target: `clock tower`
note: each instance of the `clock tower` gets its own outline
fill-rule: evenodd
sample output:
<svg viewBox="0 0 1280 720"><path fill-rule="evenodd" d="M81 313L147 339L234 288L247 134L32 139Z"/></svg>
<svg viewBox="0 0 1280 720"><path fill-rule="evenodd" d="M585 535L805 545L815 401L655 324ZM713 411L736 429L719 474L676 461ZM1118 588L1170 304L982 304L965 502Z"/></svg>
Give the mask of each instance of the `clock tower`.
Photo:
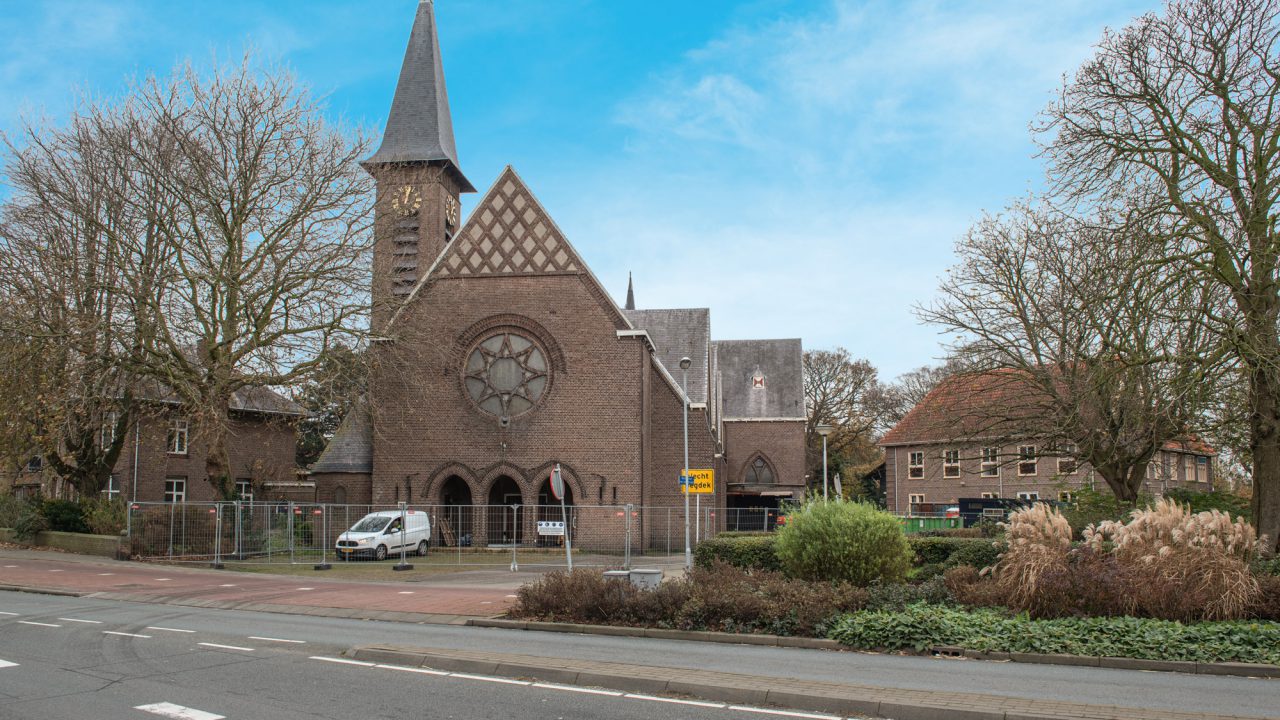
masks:
<svg viewBox="0 0 1280 720"><path fill-rule="evenodd" d="M374 177L377 189L375 216L372 297L372 329L377 333L403 302L444 249L460 222L459 194L476 191L460 170L455 146L432 0L420 0L381 145L362 165Z"/></svg>

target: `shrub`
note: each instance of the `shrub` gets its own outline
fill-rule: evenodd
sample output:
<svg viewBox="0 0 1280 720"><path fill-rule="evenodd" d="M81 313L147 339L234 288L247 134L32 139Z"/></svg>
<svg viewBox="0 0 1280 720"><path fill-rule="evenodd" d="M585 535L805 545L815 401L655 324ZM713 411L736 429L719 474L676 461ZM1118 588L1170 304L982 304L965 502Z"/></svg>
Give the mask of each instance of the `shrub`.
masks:
<svg viewBox="0 0 1280 720"><path fill-rule="evenodd" d="M941 563L930 563L915 567L908 572L907 580L911 584L917 584L925 582L937 577L941 577L946 570L946 566Z"/></svg>
<svg viewBox="0 0 1280 720"><path fill-rule="evenodd" d="M970 566L980 569L991 567L995 565L1006 548L1004 542L995 542L989 539L983 539L975 541L966 541L958 546L946 563L946 567Z"/></svg>
<svg viewBox="0 0 1280 720"><path fill-rule="evenodd" d="M834 580L865 586L878 580L888 583L902 581L911 563L912 554L897 517L866 504L841 501L830 502L814 501L790 513L788 522L777 534L776 551L783 567L789 576L809 580Z"/></svg>
<svg viewBox="0 0 1280 720"><path fill-rule="evenodd" d="M918 584L874 584L867 588L866 610L901 610L909 605L922 602L938 605L952 604L952 596L941 575L939 575Z"/></svg>
<svg viewBox="0 0 1280 720"><path fill-rule="evenodd" d="M1074 500L1063 508L1063 515L1066 517L1076 539L1082 538L1085 527L1108 521L1124 521L1134 507L1118 500L1114 494L1105 488L1102 492L1086 487L1073 490ZM1142 494L1137 501L1137 506L1143 507L1152 501L1152 496Z"/></svg>
<svg viewBox="0 0 1280 720"><path fill-rule="evenodd" d="M1194 513L1215 510L1228 514L1233 520L1241 518L1248 520L1251 516L1251 510L1249 500L1229 492L1200 492L1184 488L1175 488L1164 491L1164 497L1186 506Z"/></svg>
<svg viewBox="0 0 1280 720"><path fill-rule="evenodd" d="M5 528L13 528L16 524L19 517L22 511L22 504L25 502L7 491L0 494L0 527Z"/></svg>
<svg viewBox="0 0 1280 720"><path fill-rule="evenodd" d="M695 549L694 556L695 564L700 567L709 567L719 560L739 568L769 570L776 571L782 568L775 549L776 537L772 534L734 534L722 533L712 538L700 542Z"/></svg>
<svg viewBox="0 0 1280 720"><path fill-rule="evenodd" d="M50 499L44 501L40 511L47 521L47 529L54 531L80 533L87 533L89 528L85 521L84 508L80 503L70 500Z"/></svg>
<svg viewBox="0 0 1280 720"><path fill-rule="evenodd" d="M23 500L19 502L13 526L17 539L25 541L33 539L36 534L49 528L48 522L42 510L42 501L38 497Z"/></svg>
<svg viewBox="0 0 1280 720"><path fill-rule="evenodd" d="M987 607L1004 606L1006 602L1004 595L992 580L981 575L978 569L970 566L959 566L946 571L943 577L944 584L955 603L972 607Z"/></svg>
<svg viewBox="0 0 1280 720"><path fill-rule="evenodd" d="M1276 555L1268 558L1255 558L1251 565L1251 569L1255 575L1265 575L1280 576L1280 555Z"/></svg>
<svg viewBox="0 0 1280 720"><path fill-rule="evenodd" d="M947 567L966 565L982 568L994 565L1002 551L1003 546L988 539L976 537L917 536L907 538L915 556L915 563L920 566L938 564Z"/></svg>
<svg viewBox="0 0 1280 720"><path fill-rule="evenodd" d="M115 535L121 533L125 528L127 523L126 519L127 503L122 500L95 499L83 502L84 521L91 533L105 535Z"/></svg>
<svg viewBox="0 0 1280 720"><path fill-rule="evenodd" d="M1071 618L1035 621L1024 615L1011 616L992 609L965 610L921 603L896 611L861 611L837 619L829 637L857 649L922 650L935 645L954 645L982 651L1027 652L1208 662L1231 661L1280 664L1280 622L1208 622L1188 625L1170 621L1127 617L1115 618Z"/></svg>
<svg viewBox="0 0 1280 720"><path fill-rule="evenodd" d="M1251 613L1253 617L1264 620L1280 621L1280 577L1273 575L1265 575L1257 578L1259 586L1259 592L1254 601L1254 605Z"/></svg>
<svg viewBox="0 0 1280 720"><path fill-rule="evenodd" d="M1025 609L1035 603L1041 577L1048 571L1060 571L1064 569L1071 543L1072 531L1065 517L1055 509L1044 503L1036 503L1032 507L1012 513L1005 525L1008 546L995 567L996 581L1014 607Z"/></svg>

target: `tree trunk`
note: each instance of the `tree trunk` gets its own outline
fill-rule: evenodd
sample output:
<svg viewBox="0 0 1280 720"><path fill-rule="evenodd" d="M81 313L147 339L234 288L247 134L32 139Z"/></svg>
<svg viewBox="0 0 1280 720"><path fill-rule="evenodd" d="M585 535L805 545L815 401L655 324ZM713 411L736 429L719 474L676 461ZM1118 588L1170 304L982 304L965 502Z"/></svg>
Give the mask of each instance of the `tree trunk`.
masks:
<svg viewBox="0 0 1280 720"><path fill-rule="evenodd" d="M1135 465L1127 468L1122 468L1111 465L1102 464L1094 467L1095 469L1108 485L1117 499L1131 507L1137 503L1138 495L1146 470L1146 464Z"/></svg>
<svg viewBox="0 0 1280 720"><path fill-rule="evenodd" d="M208 416L203 430L207 445L206 452L206 477L214 492L215 497L220 500L232 500L234 487L230 477L230 464L228 442L229 415L227 410L228 404L224 399Z"/></svg>
<svg viewBox="0 0 1280 720"><path fill-rule="evenodd" d="M1266 537L1265 548L1275 553L1280 535L1280 431L1280 386L1268 368L1255 369L1251 375L1252 406L1253 410L1250 416L1251 443L1253 458L1253 493L1251 506L1253 523L1259 534Z"/></svg>

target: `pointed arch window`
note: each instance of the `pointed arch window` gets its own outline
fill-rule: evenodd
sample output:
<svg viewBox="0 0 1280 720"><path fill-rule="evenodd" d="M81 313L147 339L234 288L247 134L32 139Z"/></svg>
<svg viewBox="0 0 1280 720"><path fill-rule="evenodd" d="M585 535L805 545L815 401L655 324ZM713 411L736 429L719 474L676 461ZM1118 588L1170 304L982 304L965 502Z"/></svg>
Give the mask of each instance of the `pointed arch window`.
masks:
<svg viewBox="0 0 1280 720"><path fill-rule="evenodd" d="M744 474L743 482L747 484L775 484L776 481L773 469L769 462L761 455L756 455L747 465Z"/></svg>

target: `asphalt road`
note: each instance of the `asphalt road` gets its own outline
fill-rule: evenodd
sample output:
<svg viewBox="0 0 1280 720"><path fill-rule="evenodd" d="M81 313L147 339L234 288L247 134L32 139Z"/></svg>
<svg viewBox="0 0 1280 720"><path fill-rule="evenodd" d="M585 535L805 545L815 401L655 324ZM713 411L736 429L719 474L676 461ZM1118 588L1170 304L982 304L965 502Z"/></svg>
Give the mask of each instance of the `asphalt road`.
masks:
<svg viewBox="0 0 1280 720"><path fill-rule="evenodd" d="M616 661L656 666L698 668L785 678L798 677L872 685L1056 699L1097 704L1270 717L1280 714L1280 681L1076 667L952 660L459 627L375 622L119 602L0 591L0 718L163 718L135 707L165 702L211 714L168 715L203 720L219 715L229 718L338 718L342 719L444 717L473 718L694 718L769 717L753 713L458 677L430 675L325 661L355 644L386 643Z"/></svg>

